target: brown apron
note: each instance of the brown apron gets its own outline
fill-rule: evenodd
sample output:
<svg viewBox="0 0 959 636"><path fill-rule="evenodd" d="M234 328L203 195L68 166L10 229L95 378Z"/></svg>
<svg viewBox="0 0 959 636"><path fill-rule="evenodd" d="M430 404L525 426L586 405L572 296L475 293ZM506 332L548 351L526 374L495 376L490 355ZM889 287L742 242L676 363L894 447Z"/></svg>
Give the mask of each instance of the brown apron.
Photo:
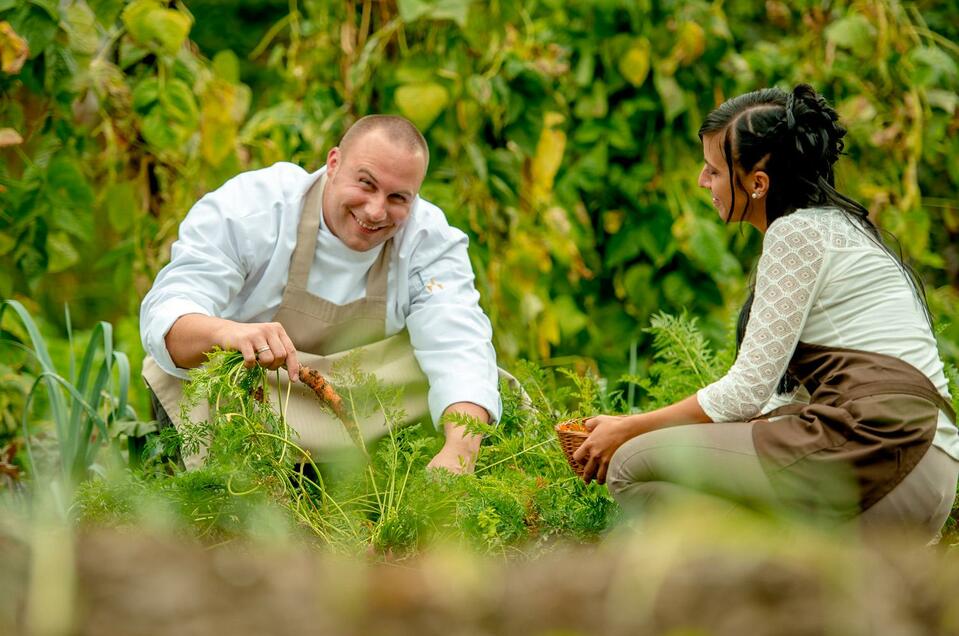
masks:
<svg viewBox="0 0 959 636"><path fill-rule="evenodd" d="M402 389L399 407L404 411L403 421L388 424L413 423L429 416L427 397L428 382L416 360L406 331L385 338L387 284L392 238L386 242L368 274L365 297L344 305L338 305L311 294L307 289L307 281L315 252L325 176L311 186L304 198L289 275L280 306L273 320L280 323L297 347L297 360L328 377L335 363L357 364L360 371L374 374L380 383ZM317 397L302 383L290 384L286 370L280 370L278 385L276 372L268 374L271 383L270 400L279 411L282 398L288 424L297 434L296 443L313 454L354 446L342 423L318 405ZM143 365L143 377L175 425L179 426L183 381L162 371L153 358L148 356ZM389 429L383 412L376 410L357 421L364 439L369 442L387 433ZM188 416L191 421L199 422L209 418L209 405L201 402ZM202 462L205 452L183 459L187 468L195 468ZM351 388L338 385L341 396ZM286 399L288 385L290 389L288 403Z"/></svg>
<svg viewBox="0 0 959 636"><path fill-rule="evenodd" d="M800 342L788 368L810 393L810 403L788 405L756 418L753 430L753 441L768 476L782 501L795 509L846 519L857 515L877 502L909 474L931 446L941 410L955 423L954 410L921 371L900 359L881 354L807 344Z"/></svg>

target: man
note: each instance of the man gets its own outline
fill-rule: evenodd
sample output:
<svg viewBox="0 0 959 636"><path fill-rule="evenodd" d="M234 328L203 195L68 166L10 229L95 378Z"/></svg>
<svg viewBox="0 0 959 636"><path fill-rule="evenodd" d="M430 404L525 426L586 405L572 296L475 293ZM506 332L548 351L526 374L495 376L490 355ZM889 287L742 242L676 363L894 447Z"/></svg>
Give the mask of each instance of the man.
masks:
<svg viewBox="0 0 959 636"><path fill-rule="evenodd" d="M165 411L173 416L185 370L198 366L215 346L241 351L248 366L259 364L271 370L285 365L291 385L303 392L297 373L304 356L321 368L332 357L358 350L388 375L404 365L395 361L405 355L416 362L430 385L420 402L436 422L444 421L445 444L428 466L458 473L471 471L482 440L445 415L461 413L486 422L498 420L501 408L490 323L479 306L464 233L448 225L442 210L417 196L428 167L429 151L421 132L402 117L375 115L359 119L328 154L326 167L311 175L289 162L239 175L197 202L184 220L168 266L161 271L141 307L141 339L149 355L143 374ZM302 401L300 423L288 416L292 427L322 450L324 433L310 423L323 412ZM416 411L415 396L406 396L407 411ZM399 384L417 385L401 372Z"/></svg>

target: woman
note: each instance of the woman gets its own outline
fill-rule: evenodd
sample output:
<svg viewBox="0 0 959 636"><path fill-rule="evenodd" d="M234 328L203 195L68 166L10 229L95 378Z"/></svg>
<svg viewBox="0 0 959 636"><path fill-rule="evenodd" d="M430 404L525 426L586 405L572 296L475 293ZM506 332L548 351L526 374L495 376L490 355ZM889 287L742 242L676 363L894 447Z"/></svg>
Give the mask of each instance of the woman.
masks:
<svg viewBox="0 0 959 636"><path fill-rule="evenodd" d="M585 481L607 482L614 497L624 506L650 504L688 495L710 495L754 506L780 506L841 521L855 518L866 529L886 524L918 530L933 539L951 510L959 474L959 438L921 284L881 240L864 207L835 190L833 167L843 148L844 131L834 110L809 85L799 85L790 93L777 89L758 90L726 101L708 116L700 131L705 160L698 184L711 191L713 203L724 221L747 221L765 234L752 292L739 317L738 357L726 376L676 404L648 413L620 417L599 416L586 421L591 433L575 457L585 464ZM791 404L770 413L766 408L772 399Z"/></svg>

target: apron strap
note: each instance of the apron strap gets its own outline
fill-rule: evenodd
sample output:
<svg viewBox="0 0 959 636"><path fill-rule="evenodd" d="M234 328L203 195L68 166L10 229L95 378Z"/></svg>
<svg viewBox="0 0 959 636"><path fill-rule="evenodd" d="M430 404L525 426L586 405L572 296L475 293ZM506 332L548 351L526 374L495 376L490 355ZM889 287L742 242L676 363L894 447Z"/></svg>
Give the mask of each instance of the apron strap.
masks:
<svg viewBox="0 0 959 636"><path fill-rule="evenodd" d="M310 270L314 259L322 209L322 196L326 182L326 173L313 183L305 195L300 220L297 231L297 239L292 258L288 280L288 284L301 289L306 289Z"/></svg>
<svg viewBox="0 0 959 636"><path fill-rule="evenodd" d="M373 300L381 300L385 301L387 297L387 289L390 255L393 244L393 236L384 245L377 259L370 269L367 277L366 298Z"/></svg>

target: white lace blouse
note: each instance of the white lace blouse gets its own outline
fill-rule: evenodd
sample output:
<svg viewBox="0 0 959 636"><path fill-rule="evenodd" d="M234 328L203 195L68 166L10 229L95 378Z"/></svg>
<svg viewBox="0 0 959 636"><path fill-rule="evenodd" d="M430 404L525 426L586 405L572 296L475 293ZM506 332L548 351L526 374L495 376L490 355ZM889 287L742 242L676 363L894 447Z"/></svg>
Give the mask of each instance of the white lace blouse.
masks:
<svg viewBox="0 0 959 636"><path fill-rule="evenodd" d="M782 403L775 391L799 341L822 346L847 348L897 357L922 371L945 398L951 399L934 337L909 282L894 260L839 210L828 208L803 209L773 222L766 231L756 277L755 297L739 355L727 375L696 393L700 406L714 422L745 421L765 411L771 400ZM941 412L934 444L959 460L959 437L954 427Z"/></svg>

